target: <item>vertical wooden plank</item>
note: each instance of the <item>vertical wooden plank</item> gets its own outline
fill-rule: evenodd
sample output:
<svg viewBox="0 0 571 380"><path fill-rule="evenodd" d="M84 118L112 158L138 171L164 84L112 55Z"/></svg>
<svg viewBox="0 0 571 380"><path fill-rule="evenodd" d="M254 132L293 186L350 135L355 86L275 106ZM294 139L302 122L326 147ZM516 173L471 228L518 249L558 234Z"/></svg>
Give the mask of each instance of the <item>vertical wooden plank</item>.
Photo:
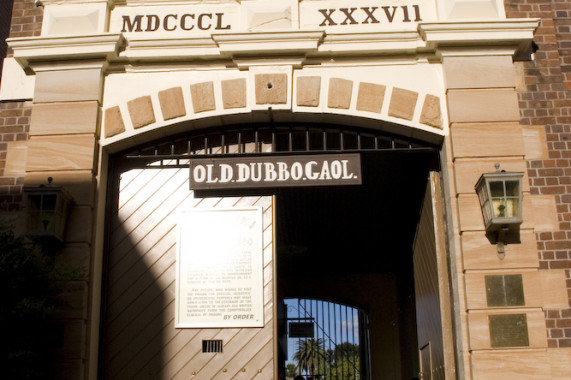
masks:
<svg viewBox="0 0 571 380"><path fill-rule="evenodd" d="M447 282L448 278L445 238L443 229L444 223L442 212L442 203L438 173L432 172L428 182L414 245L414 268L419 348L430 346L431 350L431 368L423 367L424 376L434 379L440 379L451 378L454 372L454 357L449 297Z"/></svg>

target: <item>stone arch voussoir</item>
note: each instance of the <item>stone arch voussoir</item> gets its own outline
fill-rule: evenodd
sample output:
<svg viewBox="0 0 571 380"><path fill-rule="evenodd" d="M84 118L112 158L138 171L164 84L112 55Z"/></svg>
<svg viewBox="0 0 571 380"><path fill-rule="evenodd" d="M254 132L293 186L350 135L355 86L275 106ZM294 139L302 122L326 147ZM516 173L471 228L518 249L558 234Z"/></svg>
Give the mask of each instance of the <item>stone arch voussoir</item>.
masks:
<svg viewBox="0 0 571 380"><path fill-rule="evenodd" d="M251 73L247 72L238 77L200 82L189 82L178 86L155 90L148 93L105 108L102 129L102 145L108 145L145 133L156 131L175 123L180 125L198 123L205 119L220 118L249 114L256 111L267 111L269 107L277 111L288 111L293 114L303 113L307 115L337 115L354 116L386 121L407 126L439 135L444 134L443 105L441 96L416 91L380 83L357 81L346 78L321 75L298 75L292 78L293 74L289 72Z"/></svg>

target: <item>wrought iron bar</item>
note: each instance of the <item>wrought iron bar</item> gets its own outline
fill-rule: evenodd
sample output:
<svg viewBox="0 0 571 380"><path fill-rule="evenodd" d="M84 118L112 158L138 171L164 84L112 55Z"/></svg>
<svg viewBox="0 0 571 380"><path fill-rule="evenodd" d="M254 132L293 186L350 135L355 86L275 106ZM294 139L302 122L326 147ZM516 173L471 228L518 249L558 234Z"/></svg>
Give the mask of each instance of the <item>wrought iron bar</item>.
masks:
<svg viewBox="0 0 571 380"><path fill-rule="evenodd" d="M246 151L246 143L254 143L254 153L259 154L299 153L303 152L320 153L366 152L388 150L438 150L435 145L407 140L376 131L363 131L320 126L314 127L310 126L298 127L255 126L251 128L212 130L199 134L174 138L168 140L139 147L123 155L128 159L137 159L148 165L153 163L152 168L171 167L178 166L182 160L194 157L208 156L214 154L240 154L253 153ZM321 134L321 142L316 145L312 145L312 133ZM271 144L271 152L263 152L263 143ZM237 153L230 153L233 144L237 144ZM221 149L217 153L215 149L219 144ZM164 160L172 160L170 165Z"/></svg>

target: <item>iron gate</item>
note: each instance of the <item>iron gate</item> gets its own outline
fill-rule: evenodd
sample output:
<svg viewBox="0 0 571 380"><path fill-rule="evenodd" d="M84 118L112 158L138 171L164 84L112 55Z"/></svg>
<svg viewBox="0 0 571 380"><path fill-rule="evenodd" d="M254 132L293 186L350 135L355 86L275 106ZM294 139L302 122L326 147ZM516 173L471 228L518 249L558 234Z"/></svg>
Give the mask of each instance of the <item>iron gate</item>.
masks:
<svg viewBox="0 0 571 380"><path fill-rule="evenodd" d="M369 357L368 328L367 317L365 312L347 305L320 300L299 298L285 300L288 325L288 351L286 368L291 376L295 365L295 375L300 375L309 380L368 380Z"/></svg>

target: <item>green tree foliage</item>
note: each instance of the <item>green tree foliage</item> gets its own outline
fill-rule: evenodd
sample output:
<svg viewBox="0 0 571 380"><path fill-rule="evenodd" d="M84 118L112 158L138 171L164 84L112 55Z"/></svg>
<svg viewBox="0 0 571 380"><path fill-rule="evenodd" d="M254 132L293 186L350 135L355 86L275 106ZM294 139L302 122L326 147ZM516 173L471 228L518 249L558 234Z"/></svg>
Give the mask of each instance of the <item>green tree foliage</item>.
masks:
<svg viewBox="0 0 571 380"><path fill-rule="evenodd" d="M55 305L53 296L57 293L56 282L50 277L53 273L53 260L43 254L39 248L28 243L21 237L16 237L10 229L0 227L0 363L2 370L2 378L12 380L31 380L48 378L47 370L50 360L49 352L53 348L58 337L56 329L51 322L51 318Z"/></svg>
<svg viewBox="0 0 571 380"><path fill-rule="evenodd" d="M324 350L322 339L309 339L304 341L299 341L297 350L293 357L297 362L298 373L302 373L306 375L310 378L314 375L320 375L319 379L326 380L360 380L360 356L359 345L348 342L338 344L333 350ZM288 370L287 376L292 376Z"/></svg>
<svg viewBox="0 0 571 380"><path fill-rule="evenodd" d="M288 363L286 366L286 377L291 378L292 378L297 375L296 369L297 369L295 364L291 363Z"/></svg>
<svg viewBox="0 0 571 380"><path fill-rule="evenodd" d="M326 353L324 348L322 339L308 339L299 341L297 350L293 357L296 361L299 372L304 372L310 375L310 376L316 374L316 370L318 370L326 360Z"/></svg>
<svg viewBox="0 0 571 380"><path fill-rule="evenodd" d="M360 358L358 345L353 344L348 342L344 342L336 346L331 355L332 359L330 371L328 373L327 380L360 380Z"/></svg>

